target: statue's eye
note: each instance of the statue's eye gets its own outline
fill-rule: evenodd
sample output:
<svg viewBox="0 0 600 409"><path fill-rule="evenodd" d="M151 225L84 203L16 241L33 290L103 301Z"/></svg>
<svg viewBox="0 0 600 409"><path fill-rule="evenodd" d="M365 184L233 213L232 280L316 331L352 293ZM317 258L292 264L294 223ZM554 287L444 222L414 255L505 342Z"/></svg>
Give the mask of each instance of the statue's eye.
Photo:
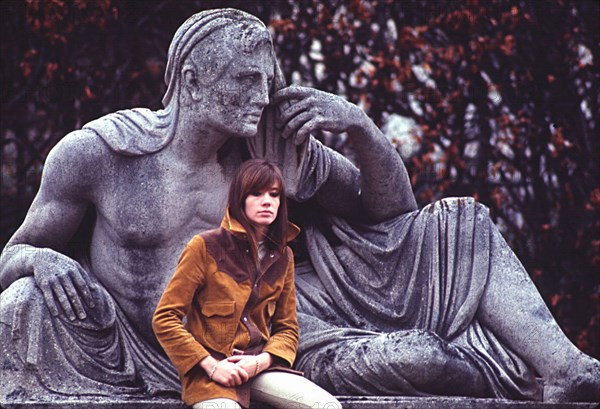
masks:
<svg viewBox="0 0 600 409"><path fill-rule="evenodd" d="M238 77L239 80L246 83L251 83L257 80L259 76L258 74L252 73L248 73L244 74L240 74Z"/></svg>

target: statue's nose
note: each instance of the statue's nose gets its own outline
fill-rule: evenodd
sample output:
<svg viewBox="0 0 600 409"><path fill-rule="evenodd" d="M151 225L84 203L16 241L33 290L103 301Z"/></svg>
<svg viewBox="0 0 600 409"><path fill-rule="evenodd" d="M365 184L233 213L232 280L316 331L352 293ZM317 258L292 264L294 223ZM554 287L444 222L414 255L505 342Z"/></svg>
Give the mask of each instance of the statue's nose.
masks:
<svg viewBox="0 0 600 409"><path fill-rule="evenodd" d="M261 83L260 87L253 93L252 98L252 103L259 105L262 107L266 107L269 103L269 83L265 78Z"/></svg>

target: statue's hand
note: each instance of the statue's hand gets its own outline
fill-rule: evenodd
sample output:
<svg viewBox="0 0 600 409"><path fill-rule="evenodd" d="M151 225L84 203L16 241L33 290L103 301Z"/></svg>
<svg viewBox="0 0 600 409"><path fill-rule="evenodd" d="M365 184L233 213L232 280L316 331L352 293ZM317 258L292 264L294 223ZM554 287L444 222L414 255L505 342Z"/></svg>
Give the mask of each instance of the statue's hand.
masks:
<svg viewBox="0 0 600 409"><path fill-rule="evenodd" d="M33 275L38 286L42 292L50 313L54 316L64 313L71 322L77 318L84 320L87 316L83 303L84 301L90 308L94 308L94 303L90 287L85 278L87 274L78 262L52 249L45 248L38 250L33 259Z"/></svg>
<svg viewBox="0 0 600 409"><path fill-rule="evenodd" d="M365 127L366 114L357 106L336 95L307 87L291 86L274 93L271 103L279 104L284 101L289 101L289 106L281 109L279 124L282 129L282 137L286 139L295 134L294 142L298 145L305 141L311 132L319 129L335 133L350 132L354 129Z"/></svg>

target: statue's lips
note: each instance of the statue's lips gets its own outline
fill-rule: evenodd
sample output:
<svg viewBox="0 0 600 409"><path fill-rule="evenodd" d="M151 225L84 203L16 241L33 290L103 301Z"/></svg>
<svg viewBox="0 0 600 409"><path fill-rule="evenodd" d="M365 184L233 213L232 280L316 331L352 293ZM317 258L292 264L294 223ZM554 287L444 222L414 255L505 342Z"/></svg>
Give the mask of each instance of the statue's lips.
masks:
<svg viewBox="0 0 600 409"><path fill-rule="evenodd" d="M248 113L244 115L244 118L256 122L260 121L261 115L262 117L262 112L257 112L255 113Z"/></svg>

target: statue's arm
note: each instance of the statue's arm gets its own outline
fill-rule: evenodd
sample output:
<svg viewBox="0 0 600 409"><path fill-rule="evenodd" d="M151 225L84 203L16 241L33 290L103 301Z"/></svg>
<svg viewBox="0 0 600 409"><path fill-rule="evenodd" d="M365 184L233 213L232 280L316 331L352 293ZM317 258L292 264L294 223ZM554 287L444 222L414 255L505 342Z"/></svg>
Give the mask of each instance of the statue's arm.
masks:
<svg viewBox="0 0 600 409"><path fill-rule="evenodd" d="M27 276L33 276L45 299L50 311L54 315L64 312L69 319L85 318L85 310L82 303L82 299L93 306L89 288L84 277L85 272L77 262L62 254L69 240L77 229L82 220L89 202L90 186L91 181L88 174L91 166L85 163L85 155L82 151L79 138L71 134L63 139L49 154L44 167L40 188L29 210L23 223L8 242L0 257L0 287L5 289L18 279Z"/></svg>
<svg viewBox="0 0 600 409"><path fill-rule="evenodd" d="M273 102L290 101L290 106L281 112L282 138L294 137L296 143L302 143L310 133L318 129L339 133L346 132L356 151L360 172L347 161L334 160L327 180L322 186L317 195L317 200L328 209L346 216L366 219L376 222L382 221L416 209L417 207L407 171L400 157L390 143L362 109L338 96L314 89L303 87L288 87L276 93L273 98Z"/></svg>

